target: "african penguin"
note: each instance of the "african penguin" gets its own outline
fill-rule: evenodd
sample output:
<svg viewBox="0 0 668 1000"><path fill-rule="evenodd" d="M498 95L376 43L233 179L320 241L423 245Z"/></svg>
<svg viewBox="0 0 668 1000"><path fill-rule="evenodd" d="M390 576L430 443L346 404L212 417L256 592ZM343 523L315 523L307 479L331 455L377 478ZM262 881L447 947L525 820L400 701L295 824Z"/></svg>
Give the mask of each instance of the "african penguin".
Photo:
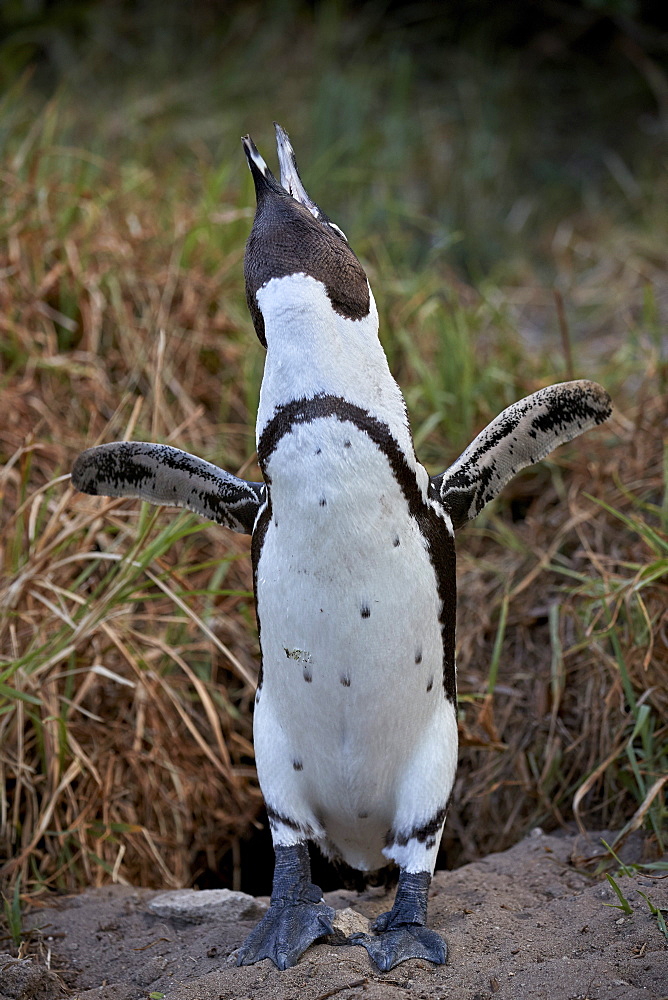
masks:
<svg viewBox="0 0 668 1000"><path fill-rule="evenodd" d="M277 860L270 909L239 950L238 965L270 958L281 970L295 964L310 943L332 932L333 912L311 880L308 843L364 872L395 862L400 872L393 909L376 920L371 935L354 935L350 943L363 945L381 971L413 957L445 963L446 943L426 925L427 897L457 764L454 531L479 513L517 471L610 416L610 398L600 386L586 380L550 386L509 407L486 428L449 469L432 479L416 459L403 396L391 374L378 337L378 315L366 275L343 233L306 194L287 134L276 125L281 183L274 177L248 135L242 140L256 189L257 210L245 254L246 296L256 332L267 351L257 419L257 449L264 483L248 483L186 453L161 445L124 442L95 447L79 456L71 476L76 487L86 493L140 497L155 503L187 507L234 530L252 534L252 560L262 659L254 717L255 752Z"/></svg>

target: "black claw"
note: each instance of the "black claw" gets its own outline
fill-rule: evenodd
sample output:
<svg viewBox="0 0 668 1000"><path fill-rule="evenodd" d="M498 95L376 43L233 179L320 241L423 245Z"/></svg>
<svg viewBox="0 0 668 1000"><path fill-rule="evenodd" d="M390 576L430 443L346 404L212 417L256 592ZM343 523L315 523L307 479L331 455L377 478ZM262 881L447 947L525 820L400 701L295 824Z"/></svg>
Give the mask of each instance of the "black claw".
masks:
<svg viewBox="0 0 668 1000"><path fill-rule="evenodd" d="M436 964L445 964L447 956L447 945L437 933L421 925L411 924L384 931L376 936L357 934L350 937L351 944L362 945L381 972L388 972L397 965L409 959L424 959Z"/></svg>

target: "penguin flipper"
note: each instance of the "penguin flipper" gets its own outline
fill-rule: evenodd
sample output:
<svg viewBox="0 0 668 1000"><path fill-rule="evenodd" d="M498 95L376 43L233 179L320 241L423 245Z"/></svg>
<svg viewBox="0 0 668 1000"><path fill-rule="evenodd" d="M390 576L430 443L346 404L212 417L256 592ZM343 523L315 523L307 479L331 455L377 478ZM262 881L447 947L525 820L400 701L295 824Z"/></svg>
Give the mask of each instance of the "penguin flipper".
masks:
<svg viewBox="0 0 668 1000"><path fill-rule="evenodd" d="M78 456L72 471L72 482L76 489L87 494L142 499L154 504L187 508L199 515L240 533L251 534L257 514L264 500L266 488L264 484L242 480L212 464L178 449L166 445L137 442L114 442L89 449Z"/></svg>
<svg viewBox="0 0 668 1000"><path fill-rule="evenodd" d="M448 469L430 480L429 496L443 505L450 515L456 530L478 514L520 470L544 458L554 449L608 419L611 413L611 401L607 392L594 381L581 380L556 384L542 389L508 407L483 430Z"/></svg>

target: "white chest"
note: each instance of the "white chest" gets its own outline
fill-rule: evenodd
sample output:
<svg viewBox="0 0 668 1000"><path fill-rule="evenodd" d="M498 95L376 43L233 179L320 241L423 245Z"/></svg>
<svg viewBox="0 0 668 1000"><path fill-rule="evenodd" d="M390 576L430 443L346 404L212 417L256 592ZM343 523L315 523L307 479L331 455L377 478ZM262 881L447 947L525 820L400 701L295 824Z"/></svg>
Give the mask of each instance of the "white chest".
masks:
<svg viewBox="0 0 668 1000"><path fill-rule="evenodd" d="M257 603L263 658L263 685L257 710L257 721L270 712L272 730L287 734L295 759L309 758L309 778L322 796L344 814L378 795L390 804L393 785L429 720L443 703L443 647L439 618L441 607L434 571L422 535L383 452L352 423L323 419L297 426L281 439L269 462L272 512L257 567ZM262 733L257 746L262 757Z"/></svg>

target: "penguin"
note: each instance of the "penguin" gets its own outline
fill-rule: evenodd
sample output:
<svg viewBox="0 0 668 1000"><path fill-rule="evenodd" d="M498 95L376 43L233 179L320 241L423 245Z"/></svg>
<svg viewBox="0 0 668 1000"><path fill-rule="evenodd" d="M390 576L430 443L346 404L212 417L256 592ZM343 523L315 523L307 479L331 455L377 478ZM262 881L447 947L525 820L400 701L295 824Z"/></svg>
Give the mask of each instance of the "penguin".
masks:
<svg viewBox="0 0 668 1000"><path fill-rule="evenodd" d="M400 871L393 907L376 920L370 934L353 934L349 943L363 946L381 972L414 957L443 965L447 955L446 941L427 926L427 899L457 765L455 638L455 532L480 512L518 471L611 416L610 398L602 387L587 380L551 385L506 408L447 470L432 478L417 460L403 398L378 337L378 313L366 275L343 232L306 193L287 132L276 124L280 183L247 135L242 141L256 191L256 213L246 248L244 268L249 312L266 356L257 417L257 454L264 482L247 482L173 447L120 441L83 452L73 467L72 482L79 491L185 507L232 530L250 534L261 658L254 713L256 765L273 839L275 866L270 907L237 952L237 965L249 965L268 957L280 970L293 966L313 942L332 933L334 912L311 879L308 843L364 872L394 863Z"/></svg>

